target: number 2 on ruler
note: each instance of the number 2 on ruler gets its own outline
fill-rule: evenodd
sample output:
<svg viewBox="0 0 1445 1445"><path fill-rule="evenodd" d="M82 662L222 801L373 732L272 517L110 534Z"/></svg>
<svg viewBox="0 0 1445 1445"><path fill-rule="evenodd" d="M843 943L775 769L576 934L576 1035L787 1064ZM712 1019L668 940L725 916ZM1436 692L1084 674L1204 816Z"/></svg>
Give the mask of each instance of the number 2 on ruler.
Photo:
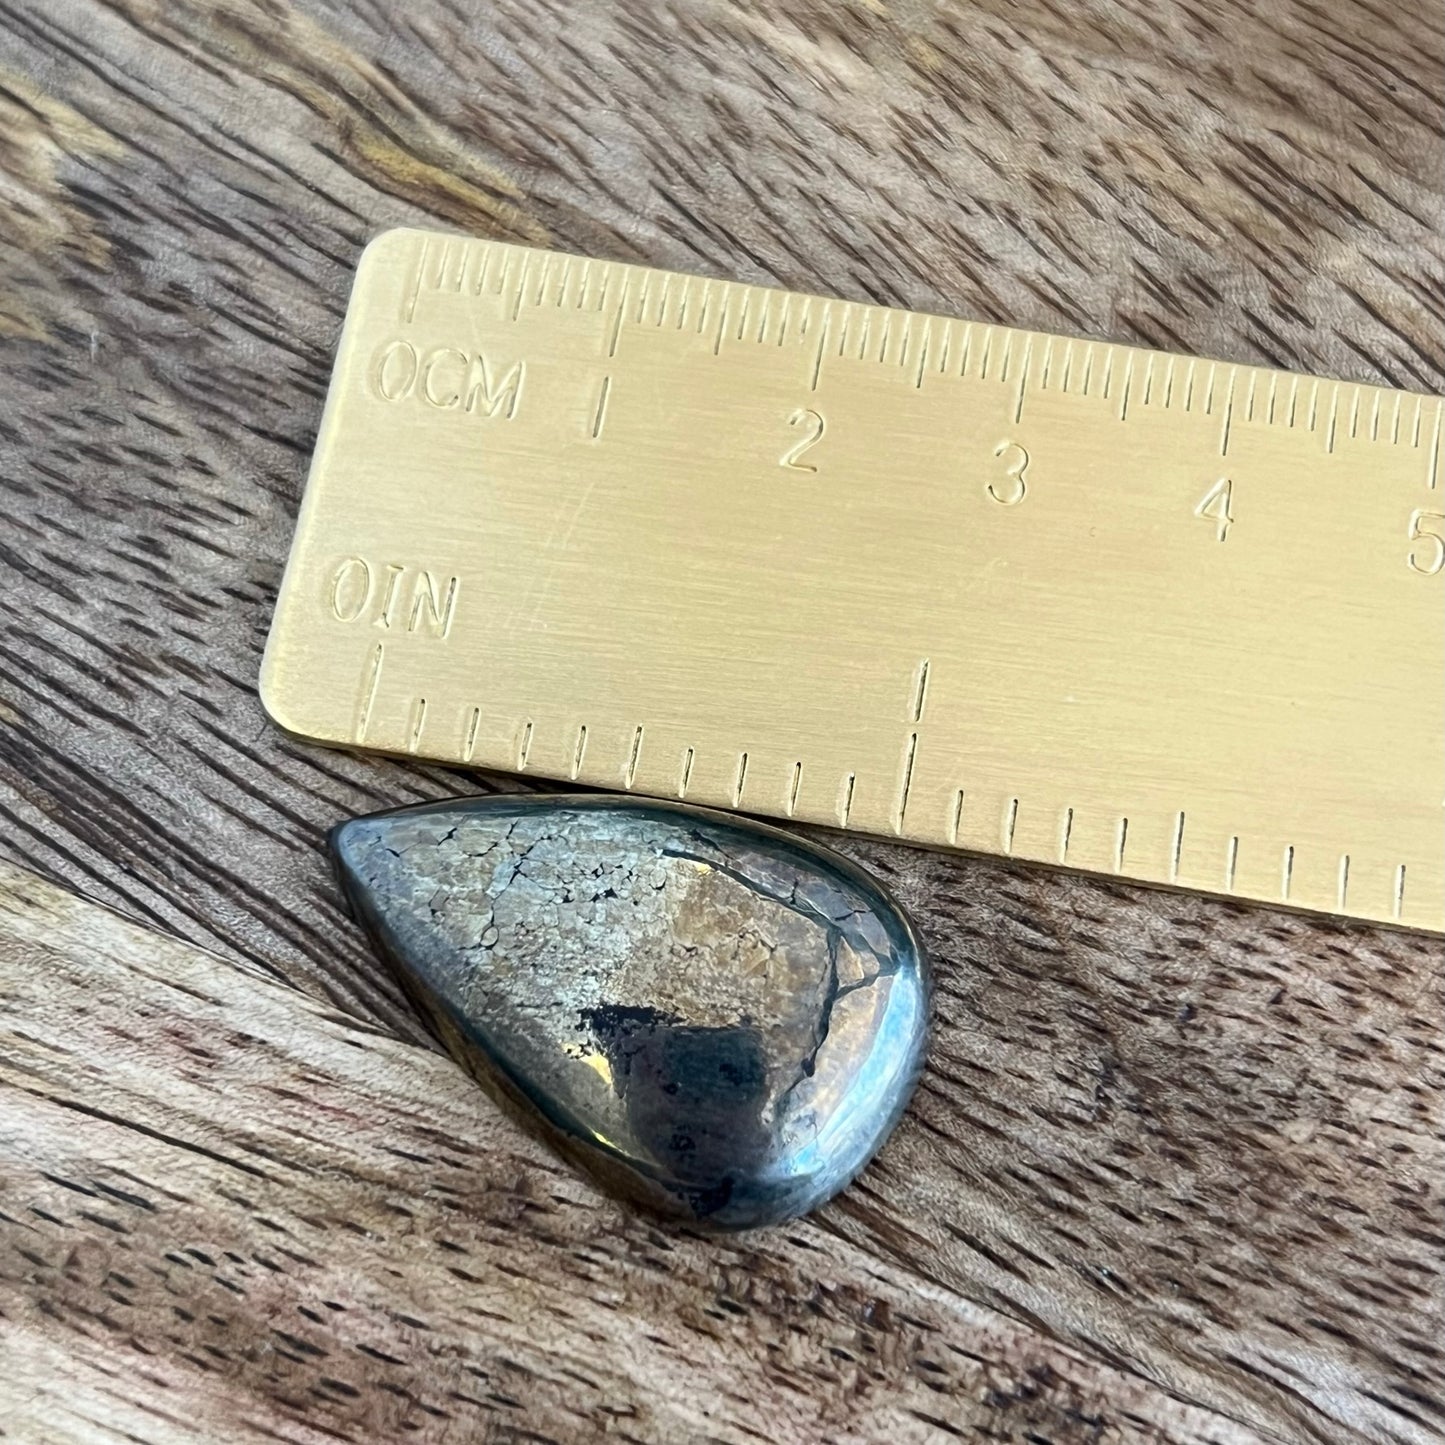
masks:
<svg viewBox="0 0 1445 1445"><path fill-rule="evenodd" d="M799 460L803 455L821 440L826 426L823 416L815 410L799 407L789 416L789 425L795 428L802 427L806 429L803 438L792 446L780 459L780 465L786 468L811 473L818 471L816 465Z"/></svg>

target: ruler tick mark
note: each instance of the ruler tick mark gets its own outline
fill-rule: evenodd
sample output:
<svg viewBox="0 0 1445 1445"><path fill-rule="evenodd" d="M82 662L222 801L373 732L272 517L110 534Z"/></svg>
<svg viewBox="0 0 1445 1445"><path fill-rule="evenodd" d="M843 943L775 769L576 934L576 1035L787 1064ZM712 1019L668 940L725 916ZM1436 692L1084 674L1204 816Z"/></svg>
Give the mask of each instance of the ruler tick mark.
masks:
<svg viewBox="0 0 1445 1445"><path fill-rule="evenodd" d="M921 721L925 705L929 677L930 663L926 657L920 664L914 698L912 721L916 723Z"/></svg>
<svg viewBox="0 0 1445 1445"><path fill-rule="evenodd" d="M1228 383L1223 417L1220 449L1222 456L1227 455L1232 421L1235 390L1237 382L1237 367L1231 367Z"/></svg>
<svg viewBox="0 0 1445 1445"><path fill-rule="evenodd" d="M914 731L908 738L906 749L900 794L895 816L894 827L895 833L901 834L903 827L912 782L919 735Z"/></svg>
<svg viewBox="0 0 1445 1445"><path fill-rule="evenodd" d="M427 711L427 701L425 697L419 695L413 702L412 720L408 738L408 752L413 754L418 751Z"/></svg>
<svg viewBox="0 0 1445 1445"><path fill-rule="evenodd" d="M1170 883L1178 881L1182 849L1182 842L1185 824L1185 812L1181 809L1176 815L1171 851L1170 870Z"/></svg>
<svg viewBox="0 0 1445 1445"><path fill-rule="evenodd" d="M464 745L463 756L464 762L470 764L474 754L481 716L481 707L473 707Z"/></svg>
<svg viewBox="0 0 1445 1445"><path fill-rule="evenodd" d="M380 680L384 654L384 642L378 642L373 650L364 681L361 704L359 710L356 741L358 745L364 744Z"/></svg>
<svg viewBox="0 0 1445 1445"><path fill-rule="evenodd" d="M514 323L518 321L523 298L528 284L528 271L532 258L528 256L523 259L520 276L516 285L510 319Z"/></svg>
<svg viewBox="0 0 1445 1445"><path fill-rule="evenodd" d="M581 770L587 744L588 730L586 724L581 724L579 728L570 775L571 779L576 780Z"/></svg>
<svg viewBox="0 0 1445 1445"><path fill-rule="evenodd" d="M689 784L695 756L695 751L694 747L688 747L685 751L682 762L677 792L678 799L685 798Z"/></svg>
<svg viewBox="0 0 1445 1445"><path fill-rule="evenodd" d="M920 345L919 357L915 382L915 388L921 390L925 373L931 337L931 322L925 325L922 339Z"/></svg>
<svg viewBox="0 0 1445 1445"><path fill-rule="evenodd" d="M631 276L628 272L624 277L620 295L610 334L607 353L609 358L616 356L627 305L627 293L631 280Z"/></svg>
<svg viewBox="0 0 1445 1445"><path fill-rule="evenodd" d="M1294 865L1295 849L1293 845L1287 845L1283 852L1281 878L1281 901L1288 901L1292 884L1292 878Z"/></svg>
<svg viewBox="0 0 1445 1445"><path fill-rule="evenodd" d="M1338 877L1337 898L1337 907L1342 911L1346 908L1348 892L1350 861L1349 854L1343 854L1340 860Z"/></svg>
<svg viewBox="0 0 1445 1445"><path fill-rule="evenodd" d="M1437 488L1439 481L1442 433L1442 425L1445 425L1445 400L1437 401L1436 414L1427 479L1428 488L1432 490Z"/></svg>
<svg viewBox="0 0 1445 1445"><path fill-rule="evenodd" d="M1074 811L1072 807L1066 807L1061 823L1059 853L1059 861L1062 865L1067 862L1074 816Z"/></svg>
<svg viewBox="0 0 1445 1445"><path fill-rule="evenodd" d="M950 842L951 846L957 846L965 800L965 789L958 789L955 798L950 831Z"/></svg>
<svg viewBox="0 0 1445 1445"><path fill-rule="evenodd" d="M474 294L481 296L491 289L490 274L494 258L498 253L498 248L491 245L483 245L480 254L481 258L476 273L474 283Z"/></svg>
<svg viewBox="0 0 1445 1445"><path fill-rule="evenodd" d="M733 806L738 808L741 804L744 790L748 764L748 754L745 750L740 755L733 796Z"/></svg>
<svg viewBox="0 0 1445 1445"><path fill-rule="evenodd" d="M1019 805L1019 799L1015 797L1010 799L1004 815L1002 833L1003 852L1011 855L1014 841Z"/></svg>
<svg viewBox="0 0 1445 1445"><path fill-rule="evenodd" d="M751 288L744 287L741 292L741 302L735 339L741 341L745 334L749 309L752 299L753 293Z"/></svg>
<svg viewBox="0 0 1445 1445"><path fill-rule="evenodd" d="M1032 345L1032 335L1026 340L1020 372L1014 419L1016 423L1021 420L1029 377ZM1043 385L1047 383L1049 349L1046 345L1043 375Z"/></svg>
<svg viewBox="0 0 1445 1445"><path fill-rule="evenodd" d="M518 750L518 772L526 771L533 735L533 721L528 719L523 729Z"/></svg>
<svg viewBox="0 0 1445 1445"><path fill-rule="evenodd" d="M818 388L823 358L827 346L829 330L831 323L831 307L825 302L823 309L817 352L815 357L810 384L810 390L815 392Z"/></svg>
<svg viewBox="0 0 1445 1445"><path fill-rule="evenodd" d="M1406 876L1406 865L1402 863L1397 866L1394 878L1392 909L1392 918L1396 920L1400 919L1402 915Z"/></svg>
<svg viewBox="0 0 1445 1445"><path fill-rule="evenodd" d="M496 295L500 298L506 293L511 273L517 257L515 250L509 246L505 251L503 262L499 272L496 290Z"/></svg>
<svg viewBox="0 0 1445 1445"><path fill-rule="evenodd" d="M1236 834L1230 838L1227 850L1225 890L1230 893L1234 892L1239 846L1239 839Z"/></svg>
<svg viewBox="0 0 1445 1445"><path fill-rule="evenodd" d="M840 825L845 828L848 826L853 800L856 781L856 774L850 772L845 778L840 805Z"/></svg>
<svg viewBox="0 0 1445 1445"><path fill-rule="evenodd" d="M1116 831L1114 872L1118 873L1122 872L1128 833L1129 819L1125 816L1120 817Z"/></svg>
<svg viewBox="0 0 1445 1445"><path fill-rule="evenodd" d="M1335 382L1332 388L1326 443L1326 453L1333 453L1335 449L1337 430L1340 389L1339 383Z"/></svg>
<svg viewBox="0 0 1445 1445"><path fill-rule="evenodd" d="M413 322L420 293L422 289L424 272L430 252L430 239L423 238L417 250L411 281L403 300L401 321L408 325Z"/></svg>
<svg viewBox="0 0 1445 1445"><path fill-rule="evenodd" d="M800 788L803 763L799 760L795 762L792 774L786 809L786 815L790 818L794 815Z"/></svg>
<svg viewBox="0 0 1445 1445"><path fill-rule="evenodd" d="M964 322L963 337L960 353L959 373L960 377L966 376L968 368L973 338L973 322Z"/></svg>
<svg viewBox="0 0 1445 1445"><path fill-rule="evenodd" d="M610 374L603 377L601 385L599 398L591 429L591 435L593 439L599 439L603 427L607 405L610 393L611 379Z"/></svg>
<svg viewBox="0 0 1445 1445"><path fill-rule="evenodd" d="M1125 369L1120 408L1120 422L1127 420L1131 386L1132 386L1133 356L1131 352L1126 358Z"/></svg>
<svg viewBox="0 0 1445 1445"><path fill-rule="evenodd" d="M439 291L445 289L447 268L449 263L451 252L451 241L444 241L441 246L437 264L436 274L434 279L430 284L432 288Z"/></svg>
<svg viewBox="0 0 1445 1445"><path fill-rule="evenodd" d="M630 752L627 762L624 775L624 787L629 790L633 787L635 780L644 734L644 726L639 724L635 730Z"/></svg>

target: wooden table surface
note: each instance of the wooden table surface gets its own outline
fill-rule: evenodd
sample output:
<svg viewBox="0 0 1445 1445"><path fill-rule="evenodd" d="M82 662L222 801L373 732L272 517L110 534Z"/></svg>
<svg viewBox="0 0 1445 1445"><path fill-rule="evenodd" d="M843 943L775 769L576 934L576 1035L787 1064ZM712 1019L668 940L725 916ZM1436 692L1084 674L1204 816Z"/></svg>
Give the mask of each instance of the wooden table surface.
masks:
<svg viewBox="0 0 1445 1445"><path fill-rule="evenodd" d="M0 1439L28 1442L643 1441L1424 1441L1445 1439L1445 1068L1441 940L848 840L916 912L941 976L933 1062L906 1121L863 1180L809 1222L721 1242L657 1228L606 1202L505 1120L427 1041L358 933L340 914L321 846L328 824L372 807L514 784L288 742L260 712L256 676L356 254L381 227L418 222L660 265L1440 392L1445 384L1445 15L1437 4L1372 0L622 0L409 0L0 0L0 852L0 1247Z"/></svg>

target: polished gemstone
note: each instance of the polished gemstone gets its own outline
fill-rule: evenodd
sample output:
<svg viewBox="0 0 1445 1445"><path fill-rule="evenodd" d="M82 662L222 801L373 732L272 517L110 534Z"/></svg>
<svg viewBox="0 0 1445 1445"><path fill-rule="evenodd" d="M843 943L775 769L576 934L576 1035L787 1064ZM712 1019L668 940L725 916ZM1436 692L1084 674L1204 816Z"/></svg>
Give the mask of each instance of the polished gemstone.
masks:
<svg viewBox="0 0 1445 1445"><path fill-rule="evenodd" d="M906 918L879 885L848 860L775 829L700 809L632 798L479 797L398 810L343 823L331 835L340 877L355 909L449 1049L497 1094L540 1122L552 1143L606 1187L661 1213L722 1228L747 1228L803 1214L833 1195L861 1169L900 1118L920 1071L926 1031L929 970Z"/></svg>

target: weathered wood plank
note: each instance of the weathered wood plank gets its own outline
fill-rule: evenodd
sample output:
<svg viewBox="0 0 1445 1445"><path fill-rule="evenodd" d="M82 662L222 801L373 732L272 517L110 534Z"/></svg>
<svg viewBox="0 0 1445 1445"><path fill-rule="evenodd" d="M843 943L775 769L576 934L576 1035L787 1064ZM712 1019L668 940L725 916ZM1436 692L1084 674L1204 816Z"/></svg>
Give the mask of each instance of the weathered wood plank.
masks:
<svg viewBox="0 0 1445 1445"><path fill-rule="evenodd" d="M749 1426L811 1438L920 1429L910 1410L1017 1439L1440 1439L1442 1414L1442 946L1419 938L851 842L917 912L942 980L935 1062L909 1120L875 1170L815 1227L719 1250L623 1222L485 1113L442 1064L360 1028L421 1037L398 995L336 906L319 840L339 815L472 788L475 779L291 744L264 722L254 679L356 252L383 225L434 223L651 263L1438 391L1445 386L1445 24L1435 9L1352 0L847 4L512 0L485 8L245 0L0 2L0 853L231 961L224 1013L279 1010L294 1045L219 1049L163 982L196 955L74 917L27 882L6 886L58 935L48 951L11 921L0 954L10 996L0 1144L11 1181L0 1209L49 1241L11 1274L0 1331L20 1320L35 1401L19 1438L183 1438L153 1410L246 1440L266 1429L399 1431L380 1370L355 1412L264 1335L295 1300L342 1320L252 1258L263 1224L216 1192L211 1160L26 1092L29 1068L73 1074L74 1099L214 1143L252 1137L321 1170L311 1131L351 1160L302 1248L337 1304L347 1269L375 1282L368 1321L409 1290L450 1300L393 1226L365 1247L337 1219L382 1220L386 1200L428 1223L460 1215L489 1264L542 1272L543 1304L509 1284L515 1311L567 1310L579 1287L558 1256L584 1237L618 1309L453 1319L436 1359L401 1329L414 1378L466 1359L515 1387L525 1367L545 1381L526 1429L578 1434L555 1377L518 1341L544 1317L615 1407L663 1411L619 1432L740 1438ZM126 1186L125 1169L187 1197L123 1215L165 1275L127 1273L124 1236L77 1213L110 1209L42 1176ZM219 1361L230 1290L156 1250L183 1237L252 1259L238 1365ZM450 1165L417 1175L375 1160L413 1134L423 1108L468 1144L464 1206L446 1209ZM272 1091L316 1053L344 1124L325 1125ZM108 1326L112 1268L132 1280L132 1320L187 1310L131 1347ZM344 1007L355 1027L235 971L237 963ZM690 1390L743 1394L698 1426ZM1178 1417L1146 1377L1218 1414ZM416 1410L436 1439L484 1428ZM385 1055L363 1087L332 1056L372 1060ZM909 1295L870 1325L864 1301ZM289 1171L265 1206L294 1208ZM506 1439L506 1405L477 1416Z"/></svg>

